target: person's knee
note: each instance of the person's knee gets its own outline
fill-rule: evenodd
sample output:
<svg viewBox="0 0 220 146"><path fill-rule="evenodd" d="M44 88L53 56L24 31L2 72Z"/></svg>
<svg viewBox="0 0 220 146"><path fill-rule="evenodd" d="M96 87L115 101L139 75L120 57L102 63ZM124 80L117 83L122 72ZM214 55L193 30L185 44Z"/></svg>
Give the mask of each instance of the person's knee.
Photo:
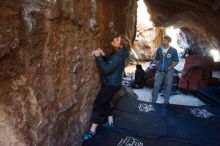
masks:
<svg viewBox="0 0 220 146"><path fill-rule="evenodd" d="M172 86L172 82L169 82L165 84L166 89L167 87L171 87Z"/></svg>

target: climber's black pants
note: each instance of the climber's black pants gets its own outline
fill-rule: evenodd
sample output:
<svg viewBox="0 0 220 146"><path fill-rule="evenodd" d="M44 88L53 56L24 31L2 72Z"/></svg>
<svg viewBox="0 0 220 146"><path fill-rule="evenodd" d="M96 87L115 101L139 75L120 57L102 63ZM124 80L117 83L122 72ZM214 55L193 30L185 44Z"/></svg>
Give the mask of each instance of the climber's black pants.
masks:
<svg viewBox="0 0 220 146"><path fill-rule="evenodd" d="M102 85L101 89L100 90L97 95L93 105L93 111L92 115L91 120L92 123L101 124L101 116L104 111L105 116L111 116L113 113L112 107L111 106L109 102L109 101L114 94L118 91L120 90L121 86L112 86Z"/></svg>

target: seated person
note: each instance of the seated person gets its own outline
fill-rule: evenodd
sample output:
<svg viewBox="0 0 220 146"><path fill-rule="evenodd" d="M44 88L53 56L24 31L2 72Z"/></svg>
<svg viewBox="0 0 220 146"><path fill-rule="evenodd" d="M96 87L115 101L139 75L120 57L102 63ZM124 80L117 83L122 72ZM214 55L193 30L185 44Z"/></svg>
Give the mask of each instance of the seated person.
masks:
<svg viewBox="0 0 220 146"><path fill-rule="evenodd" d="M131 81L130 87L133 88L143 88L145 83L145 72L140 64L137 64L136 66L135 75L135 79Z"/></svg>

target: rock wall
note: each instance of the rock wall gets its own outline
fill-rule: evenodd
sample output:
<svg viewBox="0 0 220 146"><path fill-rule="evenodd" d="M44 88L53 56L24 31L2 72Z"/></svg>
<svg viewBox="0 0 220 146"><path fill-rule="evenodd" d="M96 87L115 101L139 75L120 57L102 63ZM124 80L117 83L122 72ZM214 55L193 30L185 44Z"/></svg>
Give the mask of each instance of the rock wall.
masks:
<svg viewBox="0 0 220 146"><path fill-rule="evenodd" d="M148 8L149 13L151 14L151 18L153 22L154 22L156 26L164 26L166 27L172 25L178 28L190 28L195 29L199 32L205 33L208 37L209 38L210 36L216 38L220 43L220 26L219 28L220 22L220 2L217 0L192 0L188 1L182 0L165 0L161 1L157 0L145 0L145 2ZM212 40L207 40L210 41Z"/></svg>
<svg viewBox="0 0 220 146"><path fill-rule="evenodd" d="M116 32L126 34L132 39L134 39L136 19L136 1L126 0L120 3L116 0L90 0L23 0L19 1L9 0L8 1L0 0L0 66L0 146L27 146L31 145L42 146L62 146L66 145L79 146L80 142L81 134L86 130L91 113L92 104L100 84L99 73L91 53L92 49L99 47L107 47L112 34Z"/></svg>
<svg viewBox="0 0 220 146"><path fill-rule="evenodd" d="M137 56L137 58L135 59L142 61L149 61L153 59L154 57L155 52L157 49L161 44L161 40L163 37L165 33L165 29L163 28L148 28L150 29L141 30L137 30L137 33L136 38L133 44L133 48Z"/></svg>
<svg viewBox="0 0 220 146"><path fill-rule="evenodd" d="M218 40L217 40L213 37L209 36L205 33L195 29L189 28L181 28L181 30L178 36L177 35L178 41L178 43L181 48L186 48L191 55L193 54L197 55L208 56L212 56L210 49L214 49L218 50L219 48L219 44Z"/></svg>

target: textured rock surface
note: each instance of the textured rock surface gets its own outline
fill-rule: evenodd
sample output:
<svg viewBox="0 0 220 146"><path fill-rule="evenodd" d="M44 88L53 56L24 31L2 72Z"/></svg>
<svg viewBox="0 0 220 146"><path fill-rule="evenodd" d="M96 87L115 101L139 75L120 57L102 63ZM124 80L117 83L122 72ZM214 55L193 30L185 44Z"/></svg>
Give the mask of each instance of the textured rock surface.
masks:
<svg viewBox="0 0 220 146"><path fill-rule="evenodd" d="M197 30L196 29L188 28L182 28L179 35L178 36L178 43L181 48L185 48L189 49L190 53L195 54L201 55L204 56L212 56L212 54L210 54L210 49L219 49L219 42L213 37L209 36L205 33Z"/></svg>
<svg viewBox="0 0 220 146"><path fill-rule="evenodd" d="M164 35L165 33L165 29L163 28L150 28L146 30L137 30L137 35L135 40L133 44L133 48L137 56L138 60L147 61L152 60L154 56L156 50L161 44L161 39Z"/></svg>
<svg viewBox="0 0 220 146"><path fill-rule="evenodd" d="M25 146L30 145L45 146L62 146L66 145L79 146L81 135L87 127L93 101L100 84L99 79L99 74L91 52L93 48L107 46L112 33L116 31L120 33L128 34L132 38L135 31L135 21L136 12L132 17L132 11L136 11L135 1L126 0L119 4L117 0L111 1L107 0L103 1L87 0L23 0L19 1L9 0L8 1L0 0L0 65L1 63L0 73L0 146ZM111 4L106 8L106 3Z"/></svg>
<svg viewBox="0 0 220 146"><path fill-rule="evenodd" d="M219 28L220 22L220 1L216 0L192 0L188 1L184 0L165 0L161 1L157 0L145 0L146 5L147 3L148 11L150 12L152 21L154 22L156 26L168 26L172 25L178 28L191 28L195 29L199 32L205 33L208 37L213 36L219 41L220 39L220 26Z"/></svg>

